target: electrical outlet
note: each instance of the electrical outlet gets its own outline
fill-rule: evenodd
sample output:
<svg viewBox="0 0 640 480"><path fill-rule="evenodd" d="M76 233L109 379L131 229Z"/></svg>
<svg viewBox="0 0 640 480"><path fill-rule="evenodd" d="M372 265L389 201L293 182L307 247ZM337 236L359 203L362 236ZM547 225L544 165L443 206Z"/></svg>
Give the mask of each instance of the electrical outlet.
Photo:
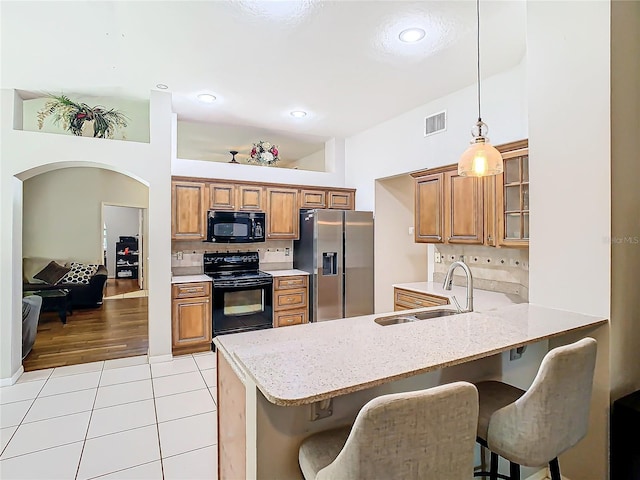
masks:
<svg viewBox="0 0 640 480"><path fill-rule="evenodd" d="M176 255L177 260L183 260L183 251L178 251Z"/></svg>
<svg viewBox="0 0 640 480"><path fill-rule="evenodd" d="M510 350L510 361L516 360L522 357L523 354L526 349L526 346L521 346L523 347L519 347Z"/></svg>
<svg viewBox="0 0 640 480"><path fill-rule="evenodd" d="M434 257L434 262L437 263L441 263L442 261L442 256L440 252L436 251L435 250Z"/></svg>
<svg viewBox="0 0 640 480"><path fill-rule="evenodd" d="M409 236L413 236L414 234L414 230L415 232L414 226L410 226L408 229L408 234Z"/></svg>
<svg viewBox="0 0 640 480"><path fill-rule="evenodd" d="M285 256L290 256L290 249L289 247L285 247Z"/></svg>

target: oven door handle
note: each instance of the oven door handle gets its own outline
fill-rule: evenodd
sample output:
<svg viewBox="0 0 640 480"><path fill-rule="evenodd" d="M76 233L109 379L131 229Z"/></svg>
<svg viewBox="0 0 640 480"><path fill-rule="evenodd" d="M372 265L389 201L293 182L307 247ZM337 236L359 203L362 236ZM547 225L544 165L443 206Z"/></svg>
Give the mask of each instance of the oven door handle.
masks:
<svg viewBox="0 0 640 480"><path fill-rule="evenodd" d="M243 280L227 282L229 281L215 283L217 282L213 281L213 288L224 288L247 287L257 287L268 286L272 285L272 279L265 280L258 280L260 281L252 280L241 281Z"/></svg>

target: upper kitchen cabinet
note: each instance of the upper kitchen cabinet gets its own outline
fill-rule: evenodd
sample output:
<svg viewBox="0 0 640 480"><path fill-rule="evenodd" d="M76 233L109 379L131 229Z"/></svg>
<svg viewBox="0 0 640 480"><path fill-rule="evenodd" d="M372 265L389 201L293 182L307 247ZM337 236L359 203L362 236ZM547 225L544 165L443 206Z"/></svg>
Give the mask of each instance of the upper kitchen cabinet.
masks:
<svg viewBox="0 0 640 480"><path fill-rule="evenodd" d="M325 190L305 189L300 189L300 208L314 208L323 209L327 208L327 193Z"/></svg>
<svg viewBox="0 0 640 480"><path fill-rule="evenodd" d="M481 178L459 176L455 165L413 174L416 179L415 202L415 241L422 243L467 244L484 244L484 205L483 201L484 185Z"/></svg>
<svg viewBox="0 0 640 480"><path fill-rule="evenodd" d="M208 183L209 189L209 209L214 210L255 211L264 211L263 186L250 184L226 183L215 183Z"/></svg>
<svg viewBox="0 0 640 480"><path fill-rule="evenodd" d="M300 208L334 209L349 210L353 210L355 206L355 190L349 189L332 190L322 189L308 189L302 188L300 191Z"/></svg>
<svg viewBox="0 0 640 480"><path fill-rule="evenodd" d="M528 167L529 161L527 140L502 145L497 147L501 152L504 162L504 172L496 177L495 192L496 196L497 228L497 239L499 246L528 247L529 243L529 174Z"/></svg>
<svg viewBox="0 0 640 480"><path fill-rule="evenodd" d="M264 191L262 187L258 185L237 185L237 206L240 211L264 211Z"/></svg>
<svg viewBox="0 0 640 480"><path fill-rule="evenodd" d="M444 206L445 217L444 223L446 243L453 244L484 244L484 213L483 192L484 184L482 178L474 177L463 177L458 175L457 168L444 172L444 191L445 195Z"/></svg>
<svg viewBox="0 0 640 480"><path fill-rule="evenodd" d="M205 196L206 188L205 183L180 181L172 181L172 239L179 240L203 240L206 236L206 212L207 204Z"/></svg>
<svg viewBox="0 0 640 480"><path fill-rule="evenodd" d="M299 235L299 216L298 189L284 188L266 187L267 221L267 239L297 239Z"/></svg>
<svg viewBox="0 0 640 480"><path fill-rule="evenodd" d="M210 197L209 208L212 210L236 210L236 184L214 183L209 183L209 199Z"/></svg>
<svg viewBox="0 0 640 480"><path fill-rule="evenodd" d="M444 220L443 216L444 210L443 203L444 195L443 191L444 177L443 173L436 173L417 177L415 187L415 228L414 233L416 242L425 243L443 243L444 239Z"/></svg>
<svg viewBox="0 0 640 480"><path fill-rule="evenodd" d="M331 190L327 192L328 198L328 208L333 209L353 210L355 202L355 191L335 191Z"/></svg>

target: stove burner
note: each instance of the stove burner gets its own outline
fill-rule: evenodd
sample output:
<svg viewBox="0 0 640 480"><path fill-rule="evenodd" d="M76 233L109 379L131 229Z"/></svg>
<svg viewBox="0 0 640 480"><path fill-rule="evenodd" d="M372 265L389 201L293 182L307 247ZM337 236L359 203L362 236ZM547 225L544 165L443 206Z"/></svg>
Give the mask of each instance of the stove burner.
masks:
<svg viewBox="0 0 640 480"><path fill-rule="evenodd" d="M259 284L272 281L272 276L258 270L259 264L259 256L257 252L246 252L242 253L204 253L204 273L213 279L214 286L249 285L252 283Z"/></svg>

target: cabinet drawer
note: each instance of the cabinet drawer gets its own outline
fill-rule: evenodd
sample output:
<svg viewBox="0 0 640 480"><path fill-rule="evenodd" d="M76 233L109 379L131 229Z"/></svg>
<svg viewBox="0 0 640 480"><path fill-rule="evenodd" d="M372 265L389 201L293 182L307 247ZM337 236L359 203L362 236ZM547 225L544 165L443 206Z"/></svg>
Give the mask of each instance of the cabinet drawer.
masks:
<svg viewBox="0 0 640 480"><path fill-rule="evenodd" d="M295 288L301 288L307 286L307 276L286 276L284 277L274 277L274 286L275 290L279 290Z"/></svg>
<svg viewBox="0 0 640 480"><path fill-rule="evenodd" d="M274 295L274 311L289 309L307 307L307 288L296 289L276 291Z"/></svg>
<svg viewBox="0 0 640 480"><path fill-rule="evenodd" d="M307 309L299 309L301 310L290 311L286 311L278 312L274 313L274 327L280 327L300 324L307 323Z"/></svg>
<svg viewBox="0 0 640 480"><path fill-rule="evenodd" d="M445 305L449 304L448 299L436 296L433 296L396 288L394 297L395 311L400 310Z"/></svg>
<svg viewBox="0 0 640 480"><path fill-rule="evenodd" d="M172 298L187 298L209 296L210 294L211 282L199 282L197 283L192 283L174 284L172 287Z"/></svg>

